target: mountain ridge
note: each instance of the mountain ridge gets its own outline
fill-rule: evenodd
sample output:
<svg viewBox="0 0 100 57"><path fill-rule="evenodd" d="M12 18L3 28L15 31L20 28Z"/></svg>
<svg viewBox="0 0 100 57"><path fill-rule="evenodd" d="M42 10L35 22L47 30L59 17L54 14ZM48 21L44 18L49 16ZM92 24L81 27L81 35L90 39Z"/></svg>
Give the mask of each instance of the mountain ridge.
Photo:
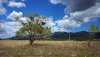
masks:
<svg viewBox="0 0 100 57"><path fill-rule="evenodd" d="M80 40L79 39L83 40L87 40L89 36L88 32L86 31L82 31L78 32L70 32L70 37L71 39L75 39L78 40L76 39ZM51 39L56 40L58 39L67 40L69 39L69 33L67 32L56 32L52 34ZM25 36L14 36L9 38L3 39L6 40L27 40L27 37ZM96 39L100 39L100 32L98 32L96 33L94 38Z"/></svg>

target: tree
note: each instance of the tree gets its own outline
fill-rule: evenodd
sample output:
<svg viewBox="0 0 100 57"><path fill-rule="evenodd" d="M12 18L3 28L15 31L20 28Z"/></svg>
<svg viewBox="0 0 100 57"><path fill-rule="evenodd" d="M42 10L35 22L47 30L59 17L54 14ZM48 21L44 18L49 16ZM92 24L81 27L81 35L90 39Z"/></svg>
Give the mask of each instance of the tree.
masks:
<svg viewBox="0 0 100 57"><path fill-rule="evenodd" d="M88 47L90 47L91 42L94 38L95 33L100 31L99 27L98 27L94 25L90 25L89 29L88 30L89 34L88 43Z"/></svg>
<svg viewBox="0 0 100 57"><path fill-rule="evenodd" d="M34 14L33 16L29 17L28 21L27 19L26 22L23 21L18 18L15 19L20 22L23 26L20 30L16 32L16 35L20 36L18 35L24 36L28 36L30 46L31 44L32 46L32 44L35 40L37 38L41 38L44 34L45 36L50 35L51 31L50 32L50 27L43 27L46 23L48 20L44 17L39 16L38 14Z"/></svg>

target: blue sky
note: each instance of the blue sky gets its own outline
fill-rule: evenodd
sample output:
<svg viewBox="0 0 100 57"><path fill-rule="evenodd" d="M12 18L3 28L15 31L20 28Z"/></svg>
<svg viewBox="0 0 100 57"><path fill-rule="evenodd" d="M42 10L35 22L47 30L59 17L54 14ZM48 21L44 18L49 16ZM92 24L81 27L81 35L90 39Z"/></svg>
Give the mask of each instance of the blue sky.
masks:
<svg viewBox="0 0 100 57"><path fill-rule="evenodd" d="M7 4L4 4L4 6L7 10L6 14L9 14L13 11L20 12L20 11L24 13L25 14L30 14L31 12L31 14L35 13L39 13L41 15L49 17L50 16L54 16L55 19L61 19L64 15L64 10L65 6L60 4L56 5L55 5L49 2L51 1L47 0L44 0L46 1L40 0L27 0L24 2L26 5L26 7L18 8L15 7L11 8L13 7L8 7Z"/></svg>
<svg viewBox="0 0 100 57"><path fill-rule="evenodd" d="M66 31L66 32L70 31L74 32L83 31L87 31L88 27L92 24L99 26L100 26L100 2L97 0L96 0L97 2L90 0L92 1L85 0L87 1L83 1L83 3L86 3L85 5L78 1L78 0L77 1L69 0L71 1L67 0L6 0L8 1L4 0L0 0L0 21L3 21L0 24L0 38L5 38L14 36L16 31L20 29L21 25L17 22L14 21L14 18L17 17L18 17L25 20L25 18L27 19L26 17L22 17L22 15L26 15L31 14L38 13L42 16L44 16L51 20L50 21L48 25L52 27L52 32L62 31ZM90 2L90 4L89 4L86 2ZM3 33L2 30L2 29L4 29ZM83 0L79 0L81 1Z"/></svg>

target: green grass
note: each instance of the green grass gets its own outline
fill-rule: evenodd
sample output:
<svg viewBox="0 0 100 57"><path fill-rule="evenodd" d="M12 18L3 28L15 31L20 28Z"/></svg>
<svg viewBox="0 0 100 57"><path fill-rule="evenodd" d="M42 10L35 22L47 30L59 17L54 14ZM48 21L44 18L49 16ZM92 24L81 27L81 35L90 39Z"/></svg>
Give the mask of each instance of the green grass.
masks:
<svg viewBox="0 0 100 57"><path fill-rule="evenodd" d="M25 56L23 57L28 56L38 56L49 57L47 56L54 57L52 56L59 57L100 57L100 42L98 41L94 41L91 43L91 47L89 49L87 46L87 42L85 41L35 41L32 46L29 46L28 44L28 40L0 40L0 56Z"/></svg>

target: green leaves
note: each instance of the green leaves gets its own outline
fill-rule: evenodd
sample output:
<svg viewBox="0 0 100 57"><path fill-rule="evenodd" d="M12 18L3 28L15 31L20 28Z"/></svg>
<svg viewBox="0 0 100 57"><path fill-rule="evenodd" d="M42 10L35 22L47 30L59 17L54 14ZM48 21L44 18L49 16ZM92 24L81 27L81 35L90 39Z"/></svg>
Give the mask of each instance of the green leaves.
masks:
<svg viewBox="0 0 100 57"><path fill-rule="evenodd" d="M46 19L43 15L43 18L42 16L40 17L36 12L32 17L31 15L27 21L26 19L26 22L21 21L21 20L17 18L15 19L23 25L23 26L20 30L16 32L16 35L20 35L23 36L21 35L25 36L29 36L29 40L32 40L32 38L36 39L34 38L40 38L44 36L48 36L50 33L51 35L51 28L48 27L44 28L43 29L43 25L47 24L46 23ZM41 36L42 34L43 36Z"/></svg>
<svg viewBox="0 0 100 57"><path fill-rule="evenodd" d="M30 16L29 20L30 19L32 21L34 21L34 17Z"/></svg>
<svg viewBox="0 0 100 57"><path fill-rule="evenodd" d="M43 38L50 37L51 32L51 28L48 27L44 28L43 29L43 25L45 25L47 20L46 19L44 16L39 16L36 12L34 15L29 17L29 19L23 20L18 19L20 18L16 18L16 21L21 23L23 26L20 30L16 32L16 35L19 36L28 36L28 38L30 42L31 46L32 44L32 42L37 38Z"/></svg>
<svg viewBox="0 0 100 57"><path fill-rule="evenodd" d="M33 17L34 16L35 17L39 17L40 15L38 13L34 13Z"/></svg>
<svg viewBox="0 0 100 57"><path fill-rule="evenodd" d="M18 36L23 35L25 35L26 31L27 33L27 29L24 25L20 30L16 32L17 37Z"/></svg>
<svg viewBox="0 0 100 57"><path fill-rule="evenodd" d="M41 25L37 24L33 24L34 28L34 31L38 33L43 33L43 29Z"/></svg>
<svg viewBox="0 0 100 57"><path fill-rule="evenodd" d="M92 25L91 25L88 30L88 32L99 32L100 28L99 30L99 27Z"/></svg>
<svg viewBox="0 0 100 57"><path fill-rule="evenodd" d="M22 33L26 31L27 31L27 27L23 26L20 30Z"/></svg>
<svg viewBox="0 0 100 57"><path fill-rule="evenodd" d="M94 35L96 32L100 32L100 28L94 25L91 25L88 30L89 34L89 39L92 40L94 36Z"/></svg>

